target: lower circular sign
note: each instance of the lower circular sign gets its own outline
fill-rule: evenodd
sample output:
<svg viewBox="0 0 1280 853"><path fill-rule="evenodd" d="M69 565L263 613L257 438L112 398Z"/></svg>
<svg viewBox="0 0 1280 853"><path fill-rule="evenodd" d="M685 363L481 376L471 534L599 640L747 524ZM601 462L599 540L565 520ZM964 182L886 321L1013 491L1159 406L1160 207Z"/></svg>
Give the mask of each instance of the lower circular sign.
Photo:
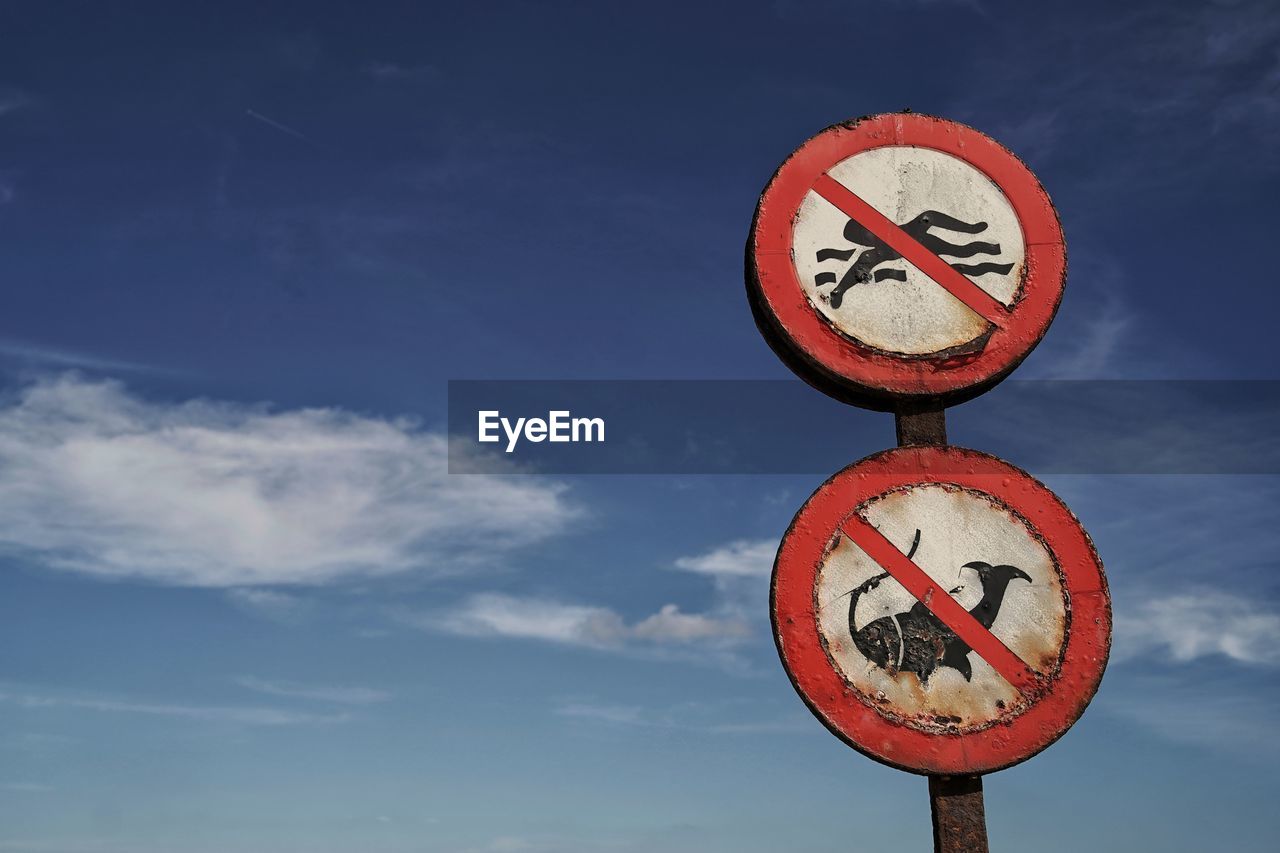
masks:
<svg viewBox="0 0 1280 853"><path fill-rule="evenodd" d="M808 706L833 733L871 758L910 772L944 775L989 773L1026 760L1056 740L1077 720L1097 690L1107 661L1111 635L1110 599L1101 563L1088 536L1071 511L1044 485L1006 461L975 451L949 446L897 448L867 457L833 476L801 507L781 543L772 580L772 619L780 656L795 687Z"/></svg>

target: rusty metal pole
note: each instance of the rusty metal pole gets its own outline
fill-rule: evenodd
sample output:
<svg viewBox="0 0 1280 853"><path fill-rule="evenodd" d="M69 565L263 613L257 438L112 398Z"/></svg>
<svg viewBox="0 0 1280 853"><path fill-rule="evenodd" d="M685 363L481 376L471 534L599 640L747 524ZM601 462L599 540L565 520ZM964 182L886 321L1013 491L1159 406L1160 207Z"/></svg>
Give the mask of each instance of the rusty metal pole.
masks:
<svg viewBox="0 0 1280 853"><path fill-rule="evenodd" d="M930 776L928 781L935 853L989 853L981 775L964 776ZM944 408L937 404L903 404L894 412L898 446L945 445L947 441Z"/></svg>
<svg viewBox="0 0 1280 853"><path fill-rule="evenodd" d="M989 849L985 818L982 777L977 775L965 776L930 776L928 782L931 805L934 846L935 853L988 853Z"/></svg>
<svg viewBox="0 0 1280 853"><path fill-rule="evenodd" d="M938 404L919 404L903 403L896 409L895 416L897 442L899 446L943 445L947 443L944 408Z"/></svg>

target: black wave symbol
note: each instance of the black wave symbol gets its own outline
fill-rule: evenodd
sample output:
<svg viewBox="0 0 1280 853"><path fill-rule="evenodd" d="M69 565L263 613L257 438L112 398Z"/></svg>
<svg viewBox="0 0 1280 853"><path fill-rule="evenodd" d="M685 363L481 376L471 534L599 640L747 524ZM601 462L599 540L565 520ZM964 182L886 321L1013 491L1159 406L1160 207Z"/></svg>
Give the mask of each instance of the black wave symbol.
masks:
<svg viewBox="0 0 1280 853"><path fill-rule="evenodd" d="M887 280L907 281L905 270L880 266L891 261L901 260L902 256L855 220L850 219L842 232L846 240L864 248L841 249L825 248L816 253L817 262L835 260L847 262L857 255L857 260L841 277L832 272L820 272L814 280L816 286L837 285L830 293L830 305L838 309L845 293L861 282ZM934 228L969 234L982 233L988 226L987 222L968 223L935 210L928 210L899 227L935 255L966 259L980 254L997 255L1002 251L999 244L974 240L964 244L952 243L930 232ZM952 268L963 274L978 276L990 273L1009 274L1014 264L986 261L977 264L949 263Z"/></svg>

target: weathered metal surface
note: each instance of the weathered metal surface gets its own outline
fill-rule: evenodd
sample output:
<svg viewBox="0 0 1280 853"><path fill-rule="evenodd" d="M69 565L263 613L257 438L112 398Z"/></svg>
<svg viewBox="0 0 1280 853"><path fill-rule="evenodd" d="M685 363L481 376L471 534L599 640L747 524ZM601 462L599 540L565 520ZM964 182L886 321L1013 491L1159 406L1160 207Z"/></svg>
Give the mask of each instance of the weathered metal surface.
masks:
<svg viewBox="0 0 1280 853"><path fill-rule="evenodd" d="M919 356L971 350L987 332L989 323L908 260L890 249L863 246L880 242L849 222L851 218L812 188L803 199L792 223L793 260L802 288L813 308L837 331L873 349L894 355ZM825 173L895 223L914 223L924 245L931 245L957 258L956 263L971 269L975 283L1006 308L1012 304L1020 289L1025 259L1024 238L1014 210L998 187L976 168L952 155L921 147L893 146L862 151L832 166Z"/></svg>
<svg viewBox="0 0 1280 853"><path fill-rule="evenodd" d="M989 853L986 827L982 781L980 776L932 776L929 782L935 853Z"/></svg>
<svg viewBox="0 0 1280 853"><path fill-rule="evenodd" d="M902 446L929 445L943 445L947 443L945 416L944 409L939 405L916 405L907 404L898 406L895 416L895 426L897 445Z"/></svg>
<svg viewBox="0 0 1280 853"><path fill-rule="evenodd" d="M1017 717L1032 702L978 655L962 651L914 597L846 535L836 535L818 570L816 600L818 628L828 657L861 699L897 723L937 733L965 733ZM1038 674L1051 677L1056 670L1067 627L1067 604L1055 562L1044 543L1009 508L983 492L930 482L901 488L868 500L856 511L904 552L916 541L913 561L967 610L984 607L993 623L985 627ZM883 666L868 657L866 649L877 655L890 645ZM878 645L867 638L877 633L884 639Z"/></svg>
<svg viewBox="0 0 1280 853"><path fill-rule="evenodd" d="M777 644L795 687L818 717L842 739L875 759L913 772L950 775L989 772L1024 760L1056 740L1081 715L1101 680L1110 644L1110 600L1096 552L1077 520L1050 491L1027 474L992 456L949 446L919 446L887 451L850 466L823 485L798 513L782 543L774 569L772 610Z"/></svg>
<svg viewBox="0 0 1280 853"><path fill-rule="evenodd" d="M939 398L954 402L985 390L1013 369L1041 339L1057 308L1065 279L1065 248L1057 216L1047 195L1020 160L986 136L953 122L910 113L869 117L829 128L806 142L782 166L761 195L747 248L747 284L758 326L785 362L809 383L845 401L886 409L894 398Z"/></svg>

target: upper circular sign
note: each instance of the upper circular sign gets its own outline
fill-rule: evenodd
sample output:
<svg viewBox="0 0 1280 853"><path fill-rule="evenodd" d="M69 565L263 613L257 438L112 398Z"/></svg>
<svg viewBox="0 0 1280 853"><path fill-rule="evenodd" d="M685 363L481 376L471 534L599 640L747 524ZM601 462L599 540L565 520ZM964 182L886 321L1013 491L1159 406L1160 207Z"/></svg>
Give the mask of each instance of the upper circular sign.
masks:
<svg viewBox="0 0 1280 853"><path fill-rule="evenodd" d="M1018 158L985 135L958 123L906 112L874 116L830 127L804 143L781 167L764 190L756 210L747 250L747 284L756 320L773 348L801 377L839 399L884 409L902 400L932 398L954 403L984 391L1014 369L1042 338L1057 309L1065 282L1065 245L1055 209L1037 179Z"/></svg>
<svg viewBox="0 0 1280 853"><path fill-rule="evenodd" d="M1057 497L1026 473L994 457L956 447L908 447L873 455L834 475L802 507L783 540L774 566L772 615L778 649L795 687L816 715L841 738L873 758L913 772L946 775L988 773L1027 759L1059 737L1078 718L1098 687L1108 655L1111 628L1110 601L1101 565L1084 529Z"/></svg>

